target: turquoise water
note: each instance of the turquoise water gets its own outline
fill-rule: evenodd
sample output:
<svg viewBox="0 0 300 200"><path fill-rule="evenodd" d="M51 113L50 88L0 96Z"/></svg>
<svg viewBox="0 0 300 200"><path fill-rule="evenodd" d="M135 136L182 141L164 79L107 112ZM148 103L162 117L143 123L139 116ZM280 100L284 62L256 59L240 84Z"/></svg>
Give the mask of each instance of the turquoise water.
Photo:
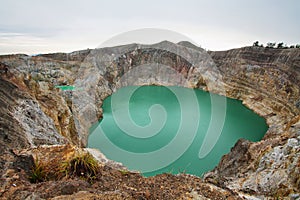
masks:
<svg viewBox="0 0 300 200"><path fill-rule="evenodd" d="M88 142L88 147L93 148L97 148L102 152L110 159L120 162L130 169L140 171L146 176L150 176L162 173L187 173L199 176L208 171L213 169L218 163L223 155L229 152L239 138L243 138L252 141L259 141L264 135L268 127L264 119L247 108L239 101L203 91L177 87L149 86L136 87L134 86L128 86L120 89L115 93L104 100L103 105L103 120L91 127Z"/></svg>
<svg viewBox="0 0 300 200"><path fill-rule="evenodd" d="M75 86L69 85L62 85L60 86L55 86L55 88L58 88L64 91L71 91L75 90Z"/></svg>

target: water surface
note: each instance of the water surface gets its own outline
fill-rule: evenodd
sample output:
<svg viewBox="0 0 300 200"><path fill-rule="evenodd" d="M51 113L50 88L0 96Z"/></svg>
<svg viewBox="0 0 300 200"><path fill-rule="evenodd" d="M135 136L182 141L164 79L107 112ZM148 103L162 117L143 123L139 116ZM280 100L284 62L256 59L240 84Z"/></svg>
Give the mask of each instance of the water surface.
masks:
<svg viewBox="0 0 300 200"><path fill-rule="evenodd" d="M58 88L64 91L71 91L75 90L75 86L71 85L58 85L54 87L57 88Z"/></svg>
<svg viewBox="0 0 300 200"><path fill-rule="evenodd" d="M229 152L239 138L243 138L252 141L259 141L264 135L268 127L264 119L243 105L240 101L213 94L200 90L194 90L186 88L155 86L143 86L141 87L129 86L120 89L115 93L104 100L103 105L103 120L92 127L88 142L88 147L100 149L108 158L122 163L130 169L142 171L146 177L161 173L187 173L199 176L208 171L213 169L218 163L223 155ZM209 138L209 146L202 145L206 137L210 136L207 134L211 134L212 138ZM201 146L208 152L201 157L199 153ZM222 127L219 138L213 131L218 131L217 127ZM169 163L172 157L177 157L174 162ZM221 111L225 112L224 119ZM213 147L210 143L216 144ZM181 156L176 156L179 152ZM211 132L207 131L210 127ZM208 149L211 145L212 149Z"/></svg>

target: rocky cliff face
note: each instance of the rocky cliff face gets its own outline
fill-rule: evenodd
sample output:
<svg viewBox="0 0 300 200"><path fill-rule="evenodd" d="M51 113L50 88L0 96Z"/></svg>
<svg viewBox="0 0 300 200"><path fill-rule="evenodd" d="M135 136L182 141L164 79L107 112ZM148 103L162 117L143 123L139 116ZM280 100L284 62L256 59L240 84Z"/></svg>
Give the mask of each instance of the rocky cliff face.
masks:
<svg viewBox="0 0 300 200"><path fill-rule="evenodd" d="M262 116L267 119L268 124L273 128L277 125L277 133L281 133L284 129L288 129L290 125L285 123L292 120L299 115L299 105L300 100L299 95L299 49L274 49L255 47L250 47L223 52L211 52L212 57L216 63L223 75L226 86L226 95L235 98L243 100L243 103Z"/></svg>
<svg viewBox="0 0 300 200"><path fill-rule="evenodd" d="M14 189L12 177L17 175L21 178L20 171L28 174L28 166L32 165L32 156L35 156L34 150L26 150L26 154L18 152L23 149L34 148L42 144L52 145L57 144L70 144L79 147L85 147L88 135L88 128L102 116L101 106L103 99L110 95L120 87L127 85L177 85L193 88L199 88L240 100L247 106L266 119L269 128L263 140L257 143L241 140L233 147L231 152L223 157L218 166L212 171L206 174L203 182L199 179L193 181L200 181L203 185L197 191L194 184L190 190L182 189L188 197L199 197L215 198L217 190L223 191L218 195L224 198L256 197L267 198L284 197L299 198L300 188L300 156L300 49L272 49L257 47L247 47L233 50L207 53L202 49L185 42L177 44L163 42L155 45L141 45L135 44L118 47L81 51L68 54L51 54L34 56L20 55L0 56L0 95L1 153L1 180L3 186L0 191L0 195L4 197L19 195ZM58 85L73 85L78 89L74 91L62 91L54 86ZM24 191L30 187L24 178L20 183ZM46 187L34 187L37 195L42 194ZM174 180L176 184L190 178L186 177ZM131 196L130 190L122 187L124 194ZM210 188L211 194L202 192L204 187ZM143 193L143 197L152 198L150 194ZM81 195L72 190L69 194ZM97 193L103 195L104 189ZM41 147L40 151L49 152ZM89 185L81 189L86 191ZM118 179L114 175L111 180ZM62 186L63 182L59 182L58 186ZM58 148L53 145L48 148ZM22 168L19 163L25 163ZM147 184L139 187L149 187ZM80 183L73 180L75 185ZM137 194L137 190L131 192ZM157 177L158 183L161 178ZM8 171L12 174L10 178Z"/></svg>
<svg viewBox="0 0 300 200"><path fill-rule="evenodd" d="M215 61L225 76L225 80L227 95L234 98L241 99L243 103L266 119L269 125L269 129L262 141L256 143L252 143L248 141L239 141L232 150L230 154L224 156L218 166L211 172L206 174L206 179L237 191L243 191L249 193L277 197L287 196L292 193L299 193L300 184L299 179L299 169L300 121L299 93L300 89L299 62L299 50L295 49L277 49L255 48L252 47L233 50L225 52L211 52L212 57Z"/></svg>

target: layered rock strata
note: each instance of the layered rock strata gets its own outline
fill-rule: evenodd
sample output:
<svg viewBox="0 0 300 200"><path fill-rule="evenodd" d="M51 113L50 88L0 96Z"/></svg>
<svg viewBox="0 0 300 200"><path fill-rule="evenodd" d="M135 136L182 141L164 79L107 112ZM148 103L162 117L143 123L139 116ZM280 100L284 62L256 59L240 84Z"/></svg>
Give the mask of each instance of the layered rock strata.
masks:
<svg viewBox="0 0 300 200"><path fill-rule="evenodd" d="M0 95L1 153L1 179L5 187L1 189L4 195L9 183L5 177L10 169L16 170L16 167L8 163L20 163L19 159L20 155L14 151L26 148L35 148L42 144L71 144L81 148L86 146L89 126L102 117L101 105L103 100L119 88L126 85L177 85L186 87L203 89L229 97L242 100L245 105L266 119L269 128L263 140L255 143L241 140L233 147L231 152L223 157L219 164L215 169L204 176L205 181L227 191L232 191L233 196L255 197L262 198L287 197L296 198L299 193L300 183L299 173L300 165L300 53L300 49L276 49L257 47L248 47L226 51L214 52L207 52L186 42L175 44L168 42L163 42L155 45L143 45L135 44L117 47L80 51L67 54L62 53L33 56L21 55L9 55L0 57ZM63 91L55 87L59 85L74 85L77 90L71 91ZM27 165L32 162L28 156ZM83 195L78 192L74 195Z"/></svg>

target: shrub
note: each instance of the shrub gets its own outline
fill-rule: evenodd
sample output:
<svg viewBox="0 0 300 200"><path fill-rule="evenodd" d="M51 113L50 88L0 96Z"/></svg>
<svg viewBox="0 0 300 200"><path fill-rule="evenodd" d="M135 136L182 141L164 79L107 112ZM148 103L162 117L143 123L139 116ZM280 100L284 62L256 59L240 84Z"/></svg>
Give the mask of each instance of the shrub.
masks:
<svg viewBox="0 0 300 200"><path fill-rule="evenodd" d="M269 48L274 48L276 44L274 41L274 43L270 42L268 42L266 47Z"/></svg>
<svg viewBox="0 0 300 200"><path fill-rule="evenodd" d="M38 158L36 158L34 164L34 166L32 168L31 173L29 177L29 179L31 183L35 183L42 182L47 180L47 174L45 169L45 165L41 162L40 162Z"/></svg>
<svg viewBox="0 0 300 200"><path fill-rule="evenodd" d="M284 48L284 44L285 43L281 42L277 44L277 48Z"/></svg>
<svg viewBox="0 0 300 200"><path fill-rule="evenodd" d="M259 46L259 41L255 41L253 44L253 46L257 46L255 47Z"/></svg>
<svg viewBox="0 0 300 200"><path fill-rule="evenodd" d="M98 163L92 155L88 153L83 153L85 154L80 154L76 156L70 160L62 164L61 171L66 177L71 176L75 176L83 178L89 180L89 181L95 178L96 178L96 176L99 172L99 167Z"/></svg>
<svg viewBox="0 0 300 200"><path fill-rule="evenodd" d="M120 173L124 176L128 175L130 172L129 171L124 169L125 170L120 170Z"/></svg>

